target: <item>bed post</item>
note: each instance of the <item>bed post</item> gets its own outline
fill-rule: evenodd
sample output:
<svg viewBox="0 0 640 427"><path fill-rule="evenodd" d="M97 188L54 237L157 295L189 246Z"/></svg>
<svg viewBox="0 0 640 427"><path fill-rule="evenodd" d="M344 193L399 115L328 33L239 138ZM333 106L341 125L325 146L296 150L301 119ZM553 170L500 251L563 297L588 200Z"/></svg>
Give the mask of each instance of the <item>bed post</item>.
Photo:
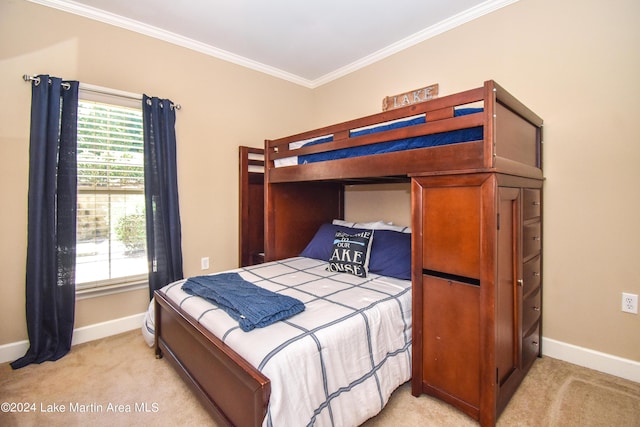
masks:
<svg viewBox="0 0 640 427"><path fill-rule="evenodd" d="M496 146L495 131L495 116L496 90L495 83L493 80L489 80L484 83L484 121L484 167L487 169L493 169L495 166Z"/></svg>

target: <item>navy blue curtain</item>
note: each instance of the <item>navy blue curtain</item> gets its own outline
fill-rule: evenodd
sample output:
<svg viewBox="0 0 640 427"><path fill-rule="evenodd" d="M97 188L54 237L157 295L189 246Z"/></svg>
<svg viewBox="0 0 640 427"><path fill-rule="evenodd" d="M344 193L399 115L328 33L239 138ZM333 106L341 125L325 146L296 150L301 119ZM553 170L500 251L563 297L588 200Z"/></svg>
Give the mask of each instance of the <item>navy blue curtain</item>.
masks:
<svg viewBox="0 0 640 427"><path fill-rule="evenodd" d="M12 368L17 369L32 363L57 360L70 351L73 331L75 302L75 261L77 174L76 146L77 134L78 81L63 81L59 78L40 75L32 83L32 94L28 204L28 230L26 284L26 309L27 325L30 347L23 357L11 363Z"/></svg>
<svg viewBox="0 0 640 427"><path fill-rule="evenodd" d="M175 124L176 118L174 105L171 101L143 95L144 161L145 179L146 225L147 249L149 269L149 283L150 297L153 297L153 292L167 284L183 278L181 242L181 227L179 209L177 178L176 145Z"/></svg>

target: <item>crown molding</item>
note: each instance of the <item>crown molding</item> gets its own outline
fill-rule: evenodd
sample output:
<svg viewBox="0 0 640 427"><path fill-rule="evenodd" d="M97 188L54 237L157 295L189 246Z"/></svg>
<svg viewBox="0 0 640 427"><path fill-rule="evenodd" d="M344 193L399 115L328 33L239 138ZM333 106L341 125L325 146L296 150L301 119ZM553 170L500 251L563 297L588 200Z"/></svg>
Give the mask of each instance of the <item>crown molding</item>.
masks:
<svg viewBox="0 0 640 427"><path fill-rule="evenodd" d="M311 88L318 87L368 66L443 33L495 11L520 0L488 0L482 3L418 32L354 62L325 75L311 82Z"/></svg>
<svg viewBox="0 0 640 427"><path fill-rule="evenodd" d="M27 0L31 2L115 26L151 37L232 63L310 88L312 87L313 82L293 74L232 53L166 30L102 10L67 0Z"/></svg>
<svg viewBox="0 0 640 427"><path fill-rule="evenodd" d="M451 17L395 43L316 79L310 80L227 51L150 25L69 0L27 0L31 2L81 16L132 31L174 44L284 80L312 89L316 88L377 62L399 52L496 10L514 3L519 0L488 0L476 6Z"/></svg>

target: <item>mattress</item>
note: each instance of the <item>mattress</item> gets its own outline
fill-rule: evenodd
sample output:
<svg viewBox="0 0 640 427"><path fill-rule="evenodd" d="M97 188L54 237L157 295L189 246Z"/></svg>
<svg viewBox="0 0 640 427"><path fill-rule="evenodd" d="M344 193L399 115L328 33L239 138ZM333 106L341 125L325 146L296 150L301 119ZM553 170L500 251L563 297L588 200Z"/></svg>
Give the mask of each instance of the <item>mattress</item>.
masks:
<svg viewBox="0 0 640 427"><path fill-rule="evenodd" d="M234 270L246 280L267 289L297 298L305 303L305 310L299 314L264 328L243 332L234 320L222 310L203 299L186 294L181 288L182 280L161 289L167 296L269 378L272 391L267 414L262 426L286 426L325 425L357 426L376 414L384 407L393 391L411 377L411 282L374 274L361 278L348 274L328 272L326 262L304 257L295 257ZM143 330L147 340L153 339L153 306L151 304Z"/></svg>
<svg viewBox="0 0 640 427"><path fill-rule="evenodd" d="M274 165L279 167L356 157L429 147L481 140L483 139L483 126L461 129L445 132L384 142L368 145L346 148L330 151L298 156L292 156L275 160ZM379 125L353 130L349 133L351 138L426 123L425 115L421 115L412 118L399 120ZM290 150L302 147L315 145L333 141L333 135L327 135L313 139L294 142L289 145ZM462 116L482 112L483 108L461 108L454 111L454 117Z"/></svg>

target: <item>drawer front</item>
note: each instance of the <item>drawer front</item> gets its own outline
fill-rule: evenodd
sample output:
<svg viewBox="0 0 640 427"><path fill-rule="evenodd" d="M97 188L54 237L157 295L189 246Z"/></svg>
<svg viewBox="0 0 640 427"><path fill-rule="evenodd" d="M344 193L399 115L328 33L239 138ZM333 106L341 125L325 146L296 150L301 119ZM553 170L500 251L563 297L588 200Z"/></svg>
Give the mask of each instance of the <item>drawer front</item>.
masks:
<svg viewBox="0 0 640 427"><path fill-rule="evenodd" d="M523 230L523 259L526 260L531 257L539 253L541 248L541 226L540 222L535 222L530 224L524 225Z"/></svg>
<svg viewBox="0 0 640 427"><path fill-rule="evenodd" d="M528 335L523 338L522 346L522 362L525 369L533 362L538 355L540 351L540 340L539 325Z"/></svg>
<svg viewBox="0 0 640 427"><path fill-rule="evenodd" d="M541 212L541 191L538 189L523 189L523 216L524 220L532 218L539 217Z"/></svg>
<svg viewBox="0 0 640 427"><path fill-rule="evenodd" d="M541 291L539 287L533 294L528 297L523 301L522 312L522 331L526 334L531 328L536 321L540 318L541 310Z"/></svg>
<svg viewBox="0 0 640 427"><path fill-rule="evenodd" d="M527 296L536 288L540 285L541 281L541 256L537 255L536 257L524 263L522 281L523 279L523 296Z"/></svg>

